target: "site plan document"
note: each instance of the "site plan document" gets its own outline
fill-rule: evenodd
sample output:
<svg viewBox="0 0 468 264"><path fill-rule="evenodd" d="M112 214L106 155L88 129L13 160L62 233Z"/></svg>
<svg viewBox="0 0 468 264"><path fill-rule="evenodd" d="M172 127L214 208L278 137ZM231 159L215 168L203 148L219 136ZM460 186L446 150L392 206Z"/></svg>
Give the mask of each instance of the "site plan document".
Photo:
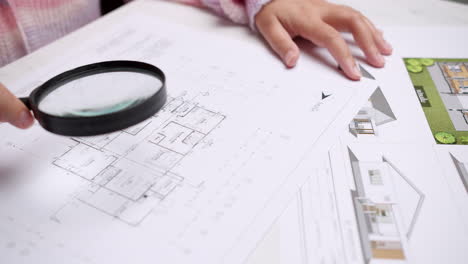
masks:
<svg viewBox="0 0 468 264"><path fill-rule="evenodd" d="M432 28L424 30L406 28L390 30L388 39L394 43L402 43L386 61L384 69L368 69L368 73L378 81L379 86L341 134L337 142L320 161L313 157L315 169L308 169L313 173L293 199L257 248L258 252L277 252L269 263L374 263L437 264L441 263L464 264L468 258L468 144L467 88L468 80L468 53L465 47L467 42L467 30L460 28ZM252 260L248 264L263 262Z"/></svg>
<svg viewBox="0 0 468 264"><path fill-rule="evenodd" d="M136 126L111 134L93 137L73 138L57 136L46 132L37 124L29 130L21 131L6 124L0 124L0 263L221 263L267 204L274 198L281 200L282 186L297 184L310 173L297 171L305 156L328 149L336 138L336 132L342 130L377 87L373 79L365 78L360 82L349 81L338 70L326 51L318 50L315 57L305 53L296 69L287 70L259 40L236 41L204 33L199 33L141 14L129 17L123 11L102 19L41 51L53 53L59 45L69 45L69 52L46 61L33 61L34 55L0 70L0 80L18 96L23 96L51 77L66 70L93 62L118 59L144 61L160 67L167 75L168 102L160 112ZM268 227L277 215L270 215L263 224ZM238 253L246 256L252 247Z"/></svg>

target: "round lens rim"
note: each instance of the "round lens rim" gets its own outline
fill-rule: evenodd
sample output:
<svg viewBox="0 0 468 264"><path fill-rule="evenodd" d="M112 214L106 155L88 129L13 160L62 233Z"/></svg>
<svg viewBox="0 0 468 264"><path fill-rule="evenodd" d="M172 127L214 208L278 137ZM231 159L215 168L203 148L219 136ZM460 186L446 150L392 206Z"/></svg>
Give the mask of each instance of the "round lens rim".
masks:
<svg viewBox="0 0 468 264"><path fill-rule="evenodd" d="M106 61L82 66L68 71L58 75L49 80L34 90L29 96L28 101L29 105L40 125L49 132L65 136L93 136L110 133L124 129L139 123L149 118L155 114L163 107L167 100L166 81L166 77L162 70L155 66L144 62L118 60L120 61ZM97 116L81 117L62 117L49 114L40 110L38 106L43 98L56 89L67 83L77 79L92 75L111 72L133 72L151 75L160 80L162 84L159 90L153 95L142 102L130 108L116 112Z"/></svg>

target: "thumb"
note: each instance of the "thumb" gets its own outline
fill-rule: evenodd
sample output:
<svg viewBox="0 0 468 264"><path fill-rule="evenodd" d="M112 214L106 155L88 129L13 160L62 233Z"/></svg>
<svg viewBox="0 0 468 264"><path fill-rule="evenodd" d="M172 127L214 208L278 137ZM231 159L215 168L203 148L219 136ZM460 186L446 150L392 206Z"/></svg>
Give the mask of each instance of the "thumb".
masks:
<svg viewBox="0 0 468 264"><path fill-rule="evenodd" d="M17 98L4 86L0 82L0 122L7 122L19 128L25 129L29 127L33 124L34 120L32 115L28 108Z"/></svg>

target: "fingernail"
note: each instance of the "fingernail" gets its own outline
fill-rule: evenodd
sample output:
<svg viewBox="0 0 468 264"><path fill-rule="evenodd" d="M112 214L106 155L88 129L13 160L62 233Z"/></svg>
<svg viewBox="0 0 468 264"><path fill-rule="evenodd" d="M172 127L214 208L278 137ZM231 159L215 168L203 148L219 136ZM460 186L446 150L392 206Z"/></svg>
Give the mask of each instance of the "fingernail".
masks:
<svg viewBox="0 0 468 264"><path fill-rule="evenodd" d="M388 50L393 50L393 48L390 43L386 40L384 38L384 48Z"/></svg>
<svg viewBox="0 0 468 264"><path fill-rule="evenodd" d="M19 128L27 128L31 126L33 122L33 119L30 112L26 110L23 110L19 115L18 119L14 121L14 125L18 127Z"/></svg>
<svg viewBox="0 0 468 264"><path fill-rule="evenodd" d="M377 63L380 67L381 64L383 66L385 64L385 60L383 56L379 53L377 53L376 56Z"/></svg>
<svg viewBox="0 0 468 264"><path fill-rule="evenodd" d="M286 53L285 58L285 62L288 67L292 67L295 66L296 62L296 55L294 50L290 50Z"/></svg>

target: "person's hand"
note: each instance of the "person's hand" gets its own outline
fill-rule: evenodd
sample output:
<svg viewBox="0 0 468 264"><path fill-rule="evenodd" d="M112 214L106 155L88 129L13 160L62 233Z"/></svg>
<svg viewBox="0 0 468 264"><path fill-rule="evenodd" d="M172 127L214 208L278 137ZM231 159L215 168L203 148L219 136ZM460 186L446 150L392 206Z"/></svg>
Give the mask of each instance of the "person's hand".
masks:
<svg viewBox="0 0 468 264"><path fill-rule="evenodd" d="M392 47L385 40L382 33L363 15L350 7L329 3L324 0L273 0L259 11L255 17L255 23L257 28L272 48L281 58L287 67L294 67L299 57L299 49L292 39L299 36L311 41L318 46L327 48L349 78L355 80L359 80L361 76L354 59L347 44L339 32L348 32L352 33L357 44L364 52L368 63L376 67L383 67L385 63L384 55L391 55Z"/></svg>
<svg viewBox="0 0 468 264"><path fill-rule="evenodd" d="M4 86L0 82L0 122L7 122L19 128L25 129L29 127L33 124L34 120L32 114L24 104L16 97Z"/></svg>

